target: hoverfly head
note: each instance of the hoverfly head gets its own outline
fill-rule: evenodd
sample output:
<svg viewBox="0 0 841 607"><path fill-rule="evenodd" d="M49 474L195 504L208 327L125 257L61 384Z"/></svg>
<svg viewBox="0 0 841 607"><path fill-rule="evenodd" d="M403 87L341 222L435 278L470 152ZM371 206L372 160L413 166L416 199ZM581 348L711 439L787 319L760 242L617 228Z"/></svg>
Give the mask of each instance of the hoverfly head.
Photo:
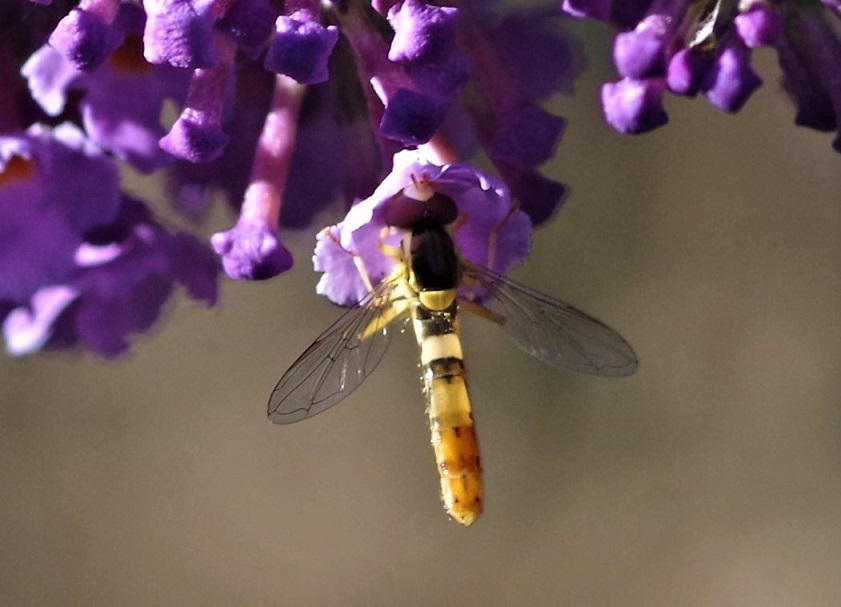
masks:
<svg viewBox="0 0 841 607"><path fill-rule="evenodd" d="M385 223L390 226L411 230L420 226L446 226L453 222L458 216L458 211L455 201L448 195L434 189L427 180L418 181L413 178L413 183L396 194L385 205Z"/></svg>

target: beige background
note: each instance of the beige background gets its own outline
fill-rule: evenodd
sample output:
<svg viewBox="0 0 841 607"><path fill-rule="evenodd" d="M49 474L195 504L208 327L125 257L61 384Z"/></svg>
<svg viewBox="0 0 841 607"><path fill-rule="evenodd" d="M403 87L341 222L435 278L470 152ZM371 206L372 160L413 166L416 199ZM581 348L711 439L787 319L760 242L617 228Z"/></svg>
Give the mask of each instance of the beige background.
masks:
<svg viewBox="0 0 841 607"><path fill-rule="evenodd" d="M307 424L275 427L265 419L265 400L282 371L338 312L314 294L308 260L313 234L290 237L300 264L292 273L266 284L225 284L222 305L209 313L181 301L159 334L141 340L132 356L114 364L79 355L0 361L0 605L218 606L461 605L608 606L838 605L841 595L841 157L830 149L831 136L793 128L791 104L776 90L776 60L767 52L758 61L767 84L738 118L715 112L702 101L668 100L672 125L644 138L622 138L603 125L596 100L600 74L591 72L578 86L578 96L557 105L572 121L552 173L575 189L559 219L535 235L535 256L514 277L572 302L618 327L640 353L641 371L629 380L599 380L544 368L479 320L465 323L465 341L487 477L487 513L472 529L461 529L441 512L411 339L399 339L377 373L345 404Z"/></svg>

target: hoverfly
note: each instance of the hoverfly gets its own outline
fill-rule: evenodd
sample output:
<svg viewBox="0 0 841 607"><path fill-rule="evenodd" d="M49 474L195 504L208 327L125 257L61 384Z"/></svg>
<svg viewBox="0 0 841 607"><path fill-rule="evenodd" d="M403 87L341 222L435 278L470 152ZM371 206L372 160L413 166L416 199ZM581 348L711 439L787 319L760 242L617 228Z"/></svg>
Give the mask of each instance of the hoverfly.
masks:
<svg viewBox="0 0 841 607"><path fill-rule="evenodd" d="M482 512L483 492L479 452L467 386L457 313L463 308L497 322L522 349L544 362L578 372L601 376L628 376L636 370L637 359L630 345L614 330L580 310L460 258L448 229L459 214L452 199L437 191L418 198L404 194L387 224L403 231L402 246L390 252L395 259L395 269L362 300L327 329L308 347L279 380L269 400L268 415L272 422L285 425L318 415L347 397L378 366L389 343L394 322L411 320L420 350L420 363L433 449L439 473L442 501L448 514L464 526L472 524ZM464 292L481 294L473 298Z"/></svg>

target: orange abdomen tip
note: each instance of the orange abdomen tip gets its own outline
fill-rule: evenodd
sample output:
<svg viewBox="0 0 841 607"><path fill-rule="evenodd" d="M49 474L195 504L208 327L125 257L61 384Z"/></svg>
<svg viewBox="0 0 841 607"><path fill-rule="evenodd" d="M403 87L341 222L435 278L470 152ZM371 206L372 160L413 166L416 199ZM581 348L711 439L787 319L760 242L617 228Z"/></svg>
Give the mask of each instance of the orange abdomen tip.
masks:
<svg viewBox="0 0 841 607"><path fill-rule="evenodd" d="M467 526L471 525L482 513L483 501L483 484L478 445L473 425L459 426L447 429L432 429L432 442L440 477L442 503L445 509L451 517L461 524Z"/></svg>

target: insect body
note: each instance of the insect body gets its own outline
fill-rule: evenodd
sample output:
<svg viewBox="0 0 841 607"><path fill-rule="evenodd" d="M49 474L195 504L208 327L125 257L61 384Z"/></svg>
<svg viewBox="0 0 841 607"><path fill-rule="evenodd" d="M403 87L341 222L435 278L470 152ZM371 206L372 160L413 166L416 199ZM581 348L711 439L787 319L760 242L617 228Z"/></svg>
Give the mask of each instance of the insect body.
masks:
<svg viewBox="0 0 841 607"><path fill-rule="evenodd" d="M414 229L408 238L411 266L407 284L416 296L411 298L411 316L418 341L432 442L441 482L441 495L446 510L459 524L470 525L482 512L482 485L479 452L467 386L457 319L458 260L451 237L441 226L422 225Z"/></svg>
<svg viewBox="0 0 841 607"><path fill-rule="evenodd" d="M442 502L450 516L463 525L470 525L481 515L483 495L479 452L467 387L458 322L458 311L462 306L501 324L508 334L527 352L545 362L581 372L604 376L625 376L634 372L638 363L632 349L619 334L595 319L570 306L460 259L452 239L445 226L455 218L454 207L437 199L423 207L423 212L389 219L392 225L407 229L394 271L365 298L323 333L286 372L275 387L269 402L269 417L274 423L286 424L309 418L337 403L357 388L379 363L387 347L395 320L410 318L418 341L432 442L440 477ZM484 295L478 302L459 297L459 287L468 285Z"/></svg>

